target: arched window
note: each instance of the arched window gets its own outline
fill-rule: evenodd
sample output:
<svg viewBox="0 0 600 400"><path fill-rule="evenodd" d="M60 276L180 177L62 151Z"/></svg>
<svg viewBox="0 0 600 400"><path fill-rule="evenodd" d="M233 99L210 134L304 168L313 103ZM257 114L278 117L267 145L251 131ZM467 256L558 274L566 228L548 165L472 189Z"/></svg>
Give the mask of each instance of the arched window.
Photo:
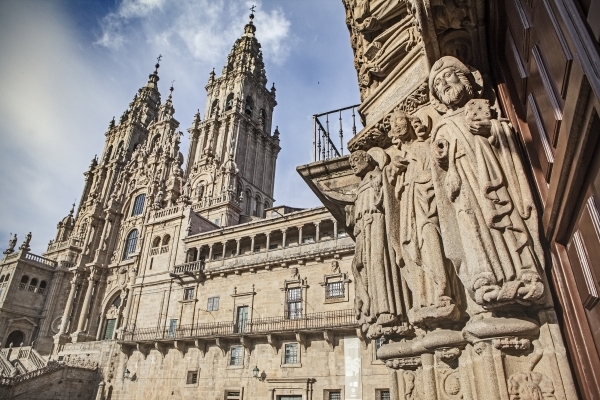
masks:
<svg viewBox="0 0 600 400"><path fill-rule="evenodd" d="M123 260L125 260L129 259L131 254L135 253L138 237L138 230L134 228L128 235L126 240L125 245L123 256Z"/></svg>
<svg viewBox="0 0 600 400"><path fill-rule="evenodd" d="M169 236L168 234L164 236L162 240L162 245L164 246L169 244L170 238L170 234Z"/></svg>
<svg viewBox="0 0 600 400"><path fill-rule="evenodd" d="M270 208L269 207L269 203L267 202L265 202L264 205L263 213L263 217L267 218L266 217L266 209Z"/></svg>
<svg viewBox="0 0 600 400"><path fill-rule="evenodd" d="M145 194L140 194L135 198L131 216L132 215L133 216L142 214L144 208L145 198Z"/></svg>
<svg viewBox="0 0 600 400"><path fill-rule="evenodd" d="M260 122L262 125L264 127L266 123L266 114L265 109L260 109L259 114L259 118Z"/></svg>
<svg viewBox="0 0 600 400"><path fill-rule="evenodd" d="M119 307L121 303L121 299L120 295L116 297L112 303L112 307L113 305L116 309L117 308Z"/></svg>
<svg viewBox="0 0 600 400"><path fill-rule="evenodd" d="M26 275L24 275L21 280L21 283L25 283L25 284L29 282L29 277Z"/></svg>
<svg viewBox="0 0 600 400"><path fill-rule="evenodd" d="M30 283L30 286L35 286L33 287L37 286L38 282L39 281L35 278L33 278Z"/></svg>
<svg viewBox="0 0 600 400"><path fill-rule="evenodd" d="M0 275L0 283L3 282L4 282L5 276L6 275L2 275L1 277Z"/></svg>
<svg viewBox="0 0 600 400"><path fill-rule="evenodd" d="M39 287L39 288L44 289L46 288L46 281L41 281Z"/></svg>
<svg viewBox="0 0 600 400"><path fill-rule="evenodd" d="M234 103L233 95L234 97L233 93L230 93L227 97L226 102L225 111L230 110L233 108L233 101Z"/></svg>
<svg viewBox="0 0 600 400"><path fill-rule="evenodd" d="M252 199L251 194L249 190L247 190L245 200L246 198L246 215L251 215L251 207Z"/></svg>
<svg viewBox="0 0 600 400"><path fill-rule="evenodd" d="M155 248L160 246L161 238L157 236L157 237L154 238L152 243L152 247Z"/></svg>
<svg viewBox="0 0 600 400"><path fill-rule="evenodd" d="M218 100L214 100L211 106L210 115L212 116L217 112L218 106Z"/></svg>
<svg viewBox="0 0 600 400"><path fill-rule="evenodd" d="M258 217L259 215L260 217L260 206L261 202L260 197L257 196L255 200L255 206L253 215Z"/></svg>
<svg viewBox="0 0 600 400"><path fill-rule="evenodd" d="M4 346L5 348L9 347L12 343L12 347L16 347L22 345L20 344L24 343L25 337L24 333L20 331L16 330L9 334L7 338Z"/></svg>
<svg viewBox="0 0 600 400"><path fill-rule="evenodd" d="M160 135L156 135L153 139L151 143L151 146L150 151L153 151L158 146L160 138Z"/></svg>
<svg viewBox="0 0 600 400"><path fill-rule="evenodd" d="M252 116L253 112L254 104L252 99L249 95L246 99L245 104L244 112L248 115Z"/></svg>

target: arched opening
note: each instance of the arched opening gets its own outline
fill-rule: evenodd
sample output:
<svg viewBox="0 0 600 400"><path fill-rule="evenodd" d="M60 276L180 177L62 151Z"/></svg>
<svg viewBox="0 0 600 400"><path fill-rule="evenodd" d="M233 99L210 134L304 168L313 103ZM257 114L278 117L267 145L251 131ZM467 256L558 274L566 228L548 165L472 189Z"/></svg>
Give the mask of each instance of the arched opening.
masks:
<svg viewBox="0 0 600 400"><path fill-rule="evenodd" d="M113 157L117 157L122 152L124 144L122 140L121 142L119 142L116 152L115 152Z"/></svg>
<svg viewBox="0 0 600 400"><path fill-rule="evenodd" d="M35 278L33 278L30 283L30 286L36 287L38 283L38 280Z"/></svg>
<svg viewBox="0 0 600 400"><path fill-rule="evenodd" d="M138 235L138 230L134 228L128 235L126 240L125 245L123 256L123 260L125 260L129 259L131 255L135 252L137 243Z"/></svg>
<svg viewBox="0 0 600 400"><path fill-rule="evenodd" d="M162 245L164 246L169 244L170 238L170 234L169 236L168 234L164 236L162 240Z"/></svg>
<svg viewBox="0 0 600 400"><path fill-rule="evenodd" d="M29 281L29 277L26 275L24 275L21 279L21 283L27 284Z"/></svg>
<svg viewBox="0 0 600 400"><path fill-rule="evenodd" d="M157 236L157 237L154 238L152 244L152 248L155 248L160 246L161 238Z"/></svg>
<svg viewBox="0 0 600 400"><path fill-rule="evenodd" d="M150 151L154 151L158 145L159 144L160 136L161 135L156 135L152 140L151 144Z"/></svg>
<svg viewBox="0 0 600 400"><path fill-rule="evenodd" d="M246 99L245 104L244 111L246 115L252 116L253 112L254 104L253 100L249 95Z"/></svg>
<svg viewBox="0 0 600 400"><path fill-rule="evenodd" d="M186 257L186 262L193 262L197 260L197 256L198 252L196 248L191 248L187 250Z"/></svg>
<svg viewBox="0 0 600 400"><path fill-rule="evenodd" d="M225 111L230 110L233 108L234 97L233 93L230 93L227 97L226 102Z"/></svg>
<svg viewBox="0 0 600 400"><path fill-rule="evenodd" d="M264 203L263 213L263 217L267 218L266 217L266 211L269 207L269 203L267 202Z"/></svg>
<svg viewBox="0 0 600 400"><path fill-rule="evenodd" d="M266 112L264 108L259 110L259 122L263 128L266 126Z"/></svg>
<svg viewBox="0 0 600 400"><path fill-rule="evenodd" d="M217 112L218 108L218 100L214 100L211 106L210 115L212 116Z"/></svg>
<svg viewBox="0 0 600 400"><path fill-rule="evenodd" d="M261 200L259 196L258 195L255 199L255 206L254 210L253 215L258 217L258 216L262 215L260 213Z"/></svg>
<svg viewBox="0 0 600 400"><path fill-rule="evenodd" d="M44 289L45 289L47 284L46 285L46 281L41 281L39 287L39 288Z"/></svg>
<svg viewBox="0 0 600 400"><path fill-rule="evenodd" d="M5 275L1 275L3 276L0 276L0 283L4 282L5 278Z"/></svg>
<svg viewBox="0 0 600 400"><path fill-rule="evenodd" d="M15 330L10 333L7 338L4 347L11 347L11 343L13 348L21 345L25 341L25 337L24 333L18 330Z"/></svg>
<svg viewBox="0 0 600 400"><path fill-rule="evenodd" d="M246 215L251 215L251 207L252 199L251 194L249 190L248 191L247 189L245 198L246 200Z"/></svg>

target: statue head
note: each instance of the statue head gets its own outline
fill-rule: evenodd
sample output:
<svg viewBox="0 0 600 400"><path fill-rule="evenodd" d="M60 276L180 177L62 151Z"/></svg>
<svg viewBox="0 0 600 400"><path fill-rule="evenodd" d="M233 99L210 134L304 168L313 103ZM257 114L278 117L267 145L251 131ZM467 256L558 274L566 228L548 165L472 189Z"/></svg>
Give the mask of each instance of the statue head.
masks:
<svg viewBox="0 0 600 400"><path fill-rule="evenodd" d="M439 59L433 66L430 72L429 79L429 85L432 96L439 101L450 108L456 108L461 107L468 101L473 98L473 85L469 79L471 72L467 66L455 57L450 56L446 56Z"/></svg>
<svg viewBox="0 0 600 400"><path fill-rule="evenodd" d="M388 135L394 145L400 147L401 144L417 138L426 138L428 133L427 128L418 117L409 115L405 112L401 110L397 110L391 115L390 122L391 128Z"/></svg>
<svg viewBox="0 0 600 400"><path fill-rule="evenodd" d="M374 165L374 162L372 158L366 151L362 150L358 150L350 155L349 162L355 175L362 177L369 171L373 169Z"/></svg>

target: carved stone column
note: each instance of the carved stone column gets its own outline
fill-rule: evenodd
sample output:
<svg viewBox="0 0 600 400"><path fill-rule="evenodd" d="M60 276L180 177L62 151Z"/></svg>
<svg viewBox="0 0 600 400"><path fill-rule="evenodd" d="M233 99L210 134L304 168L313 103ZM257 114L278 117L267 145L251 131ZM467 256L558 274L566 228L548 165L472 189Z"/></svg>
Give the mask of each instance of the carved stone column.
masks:
<svg viewBox="0 0 600 400"><path fill-rule="evenodd" d="M281 230L282 234L282 248L285 248L287 244L287 228Z"/></svg>
<svg viewBox="0 0 600 400"><path fill-rule="evenodd" d="M270 242L270 234L272 233L268 232L270 233L266 233L266 252L270 251L269 250Z"/></svg>
<svg viewBox="0 0 600 400"><path fill-rule="evenodd" d="M320 227L321 221L317 221L319 222L314 223L315 227L315 240L317 243L320 239Z"/></svg>
<svg viewBox="0 0 600 400"><path fill-rule="evenodd" d="M299 226L298 228L297 226L298 232L298 245L300 245L302 244L303 234L302 229L303 231L303 226Z"/></svg>
<svg viewBox="0 0 600 400"><path fill-rule="evenodd" d="M208 260L211 261L213 257L213 248L214 244L210 244L209 247L209 251Z"/></svg>
<svg viewBox="0 0 600 400"><path fill-rule="evenodd" d="M251 238L251 254L254 253L255 237L255 236L254 234Z"/></svg>
<svg viewBox="0 0 600 400"><path fill-rule="evenodd" d="M239 256L240 254L241 238L240 239L236 239L236 256Z"/></svg>
<svg viewBox="0 0 600 400"><path fill-rule="evenodd" d="M60 336L65 335L70 316L72 311L74 299L76 294L79 283L79 273L80 272L76 271L70 283L71 286L68 298L64 310L58 335Z"/></svg>
<svg viewBox="0 0 600 400"><path fill-rule="evenodd" d="M338 238L338 225L337 220L334 220L333 223L334 227L333 228L333 238L336 239Z"/></svg>
<svg viewBox="0 0 600 400"><path fill-rule="evenodd" d="M82 336L86 326L86 322L88 321L90 304L95 289L98 282L95 275L96 270L92 269L88 278L88 285L85 298L82 306L76 332L73 335L73 339L75 342L80 341L79 337Z"/></svg>

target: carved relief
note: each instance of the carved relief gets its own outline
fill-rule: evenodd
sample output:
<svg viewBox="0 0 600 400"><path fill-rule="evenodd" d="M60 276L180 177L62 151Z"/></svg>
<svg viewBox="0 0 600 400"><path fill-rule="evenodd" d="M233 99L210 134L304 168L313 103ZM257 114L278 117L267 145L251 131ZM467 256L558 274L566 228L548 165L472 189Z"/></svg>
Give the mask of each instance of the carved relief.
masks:
<svg viewBox="0 0 600 400"><path fill-rule="evenodd" d="M508 380L508 389L509 387L510 400L520 400L557 399L554 395L554 385L551 379L544 375L536 372L531 372L527 373L517 373L511 376Z"/></svg>

